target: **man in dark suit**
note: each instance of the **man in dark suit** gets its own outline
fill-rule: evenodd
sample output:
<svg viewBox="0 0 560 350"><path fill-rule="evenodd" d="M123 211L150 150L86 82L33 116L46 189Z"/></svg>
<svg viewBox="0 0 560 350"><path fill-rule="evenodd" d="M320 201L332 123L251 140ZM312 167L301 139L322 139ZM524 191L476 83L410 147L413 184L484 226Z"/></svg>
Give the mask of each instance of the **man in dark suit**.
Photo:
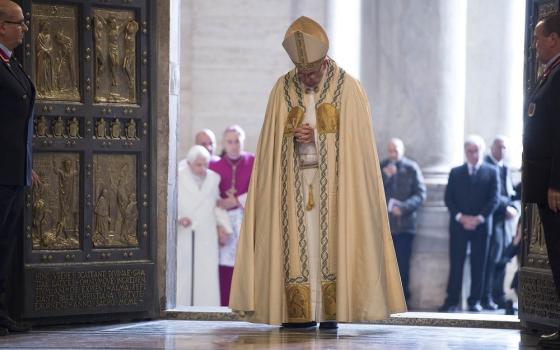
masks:
<svg viewBox="0 0 560 350"><path fill-rule="evenodd" d="M400 139L394 138L389 141L387 148L388 158L381 162L382 176L388 208L389 221L395 250L405 297L407 303L410 297L409 280L410 260L412 252L412 244L416 232L417 220L416 212L426 198L426 189L421 171L416 162L404 157L404 144Z"/></svg>
<svg viewBox="0 0 560 350"><path fill-rule="evenodd" d="M480 302L482 294L484 275L484 268L488 250L488 245L492 224L492 214L498 203L499 185L498 172L495 167L482 162L481 156L484 151L484 141L477 134L468 137L464 144L466 163L451 170L445 193L445 203L450 213L450 268L447 291L447 298L439 311L449 312L460 310L464 260L465 261L468 243L470 243L471 285L470 295L467 301L469 311L478 312L483 311Z"/></svg>
<svg viewBox="0 0 560 350"><path fill-rule="evenodd" d="M35 90L31 81L28 76L12 54L14 49L21 44L25 33L28 29L25 22L21 7L14 2L6 0L0 0L0 117L2 124L0 131L0 157L3 165L0 169L0 335L6 335L10 331L25 331L28 327L17 323L8 316L5 285L7 273L11 269L16 240L18 236L23 234L24 193L25 186L30 186L37 178L33 172L31 159L32 149L33 111L35 95Z"/></svg>
<svg viewBox="0 0 560 350"><path fill-rule="evenodd" d="M518 211L514 198L515 194L511 178L510 170L504 162L507 146L507 138L504 136L497 136L494 140L490 148L490 152L485 158L485 162L498 168L500 180L500 190L498 206L494 212L492 219L493 225L490 240L487 263L485 269L485 279L481 303L482 307L487 310L495 310L499 308L505 308L506 304L504 288L505 272L507 263L510 259L504 257L505 248L510 245L513 235L511 231L513 227L509 223L517 217Z"/></svg>
<svg viewBox="0 0 560 350"><path fill-rule="evenodd" d="M557 292L560 296L560 136L560 14L556 13L548 16L539 21L534 29L533 44L536 51L537 60L544 65L542 73L538 80L537 85L527 100L524 120L522 186L522 196L524 202L537 204L542 224L548 252L549 261ZM560 331L552 334L541 336L542 345L560 347Z"/></svg>

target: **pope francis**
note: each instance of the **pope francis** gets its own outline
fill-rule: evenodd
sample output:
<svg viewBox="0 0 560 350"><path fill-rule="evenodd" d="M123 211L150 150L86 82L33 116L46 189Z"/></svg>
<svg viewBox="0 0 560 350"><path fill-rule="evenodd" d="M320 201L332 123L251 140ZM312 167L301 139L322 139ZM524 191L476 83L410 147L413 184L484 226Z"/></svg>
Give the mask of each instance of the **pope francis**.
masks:
<svg viewBox="0 0 560 350"><path fill-rule="evenodd" d="M323 28L308 17L299 17L287 30L282 44L296 68L279 78L270 95L258 146L238 247L229 306L251 322L280 324L288 328L315 327L318 321L321 328L337 328L337 322L367 322L387 318L389 314L407 311L389 229L383 188L371 122L368 100L360 84L327 56L329 41Z"/></svg>

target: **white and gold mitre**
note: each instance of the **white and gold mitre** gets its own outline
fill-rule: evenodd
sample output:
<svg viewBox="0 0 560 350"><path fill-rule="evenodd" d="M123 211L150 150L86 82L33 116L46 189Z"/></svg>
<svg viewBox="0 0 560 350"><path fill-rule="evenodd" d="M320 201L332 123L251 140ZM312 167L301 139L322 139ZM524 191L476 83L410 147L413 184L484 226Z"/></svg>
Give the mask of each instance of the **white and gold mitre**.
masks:
<svg viewBox="0 0 560 350"><path fill-rule="evenodd" d="M329 46L329 41L326 33L322 27L315 21L305 16L301 16L291 24L286 33L282 44L291 59L298 69L303 70L310 70L318 67L326 56Z"/></svg>

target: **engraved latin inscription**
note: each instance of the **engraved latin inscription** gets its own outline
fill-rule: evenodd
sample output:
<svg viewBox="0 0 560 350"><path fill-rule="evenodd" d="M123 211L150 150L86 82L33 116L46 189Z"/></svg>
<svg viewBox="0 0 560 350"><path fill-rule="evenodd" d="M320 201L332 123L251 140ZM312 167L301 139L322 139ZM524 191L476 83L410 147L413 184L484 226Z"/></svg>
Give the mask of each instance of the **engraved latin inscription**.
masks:
<svg viewBox="0 0 560 350"><path fill-rule="evenodd" d="M125 269L123 270L83 271L69 272L36 272L33 279L34 296L33 305L35 311L49 312L60 311L73 311L103 307L133 306L143 304L146 290L146 272L142 269Z"/></svg>
<svg viewBox="0 0 560 350"><path fill-rule="evenodd" d="M523 313L533 315L540 318L547 319L556 320L560 319L560 305L552 278L547 275L539 274L535 274L527 272L522 272L521 275L520 282L522 294L520 300L520 309Z"/></svg>

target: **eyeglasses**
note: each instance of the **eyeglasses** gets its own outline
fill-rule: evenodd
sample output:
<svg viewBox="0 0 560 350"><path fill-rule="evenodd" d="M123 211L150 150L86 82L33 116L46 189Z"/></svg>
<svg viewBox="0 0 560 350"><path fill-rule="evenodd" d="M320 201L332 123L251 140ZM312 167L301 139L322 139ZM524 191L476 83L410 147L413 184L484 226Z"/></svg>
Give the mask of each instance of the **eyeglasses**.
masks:
<svg viewBox="0 0 560 350"><path fill-rule="evenodd" d="M12 21L4 20L3 23L5 23L17 25L21 27L27 27L26 22L25 24L25 20L17 21Z"/></svg>

